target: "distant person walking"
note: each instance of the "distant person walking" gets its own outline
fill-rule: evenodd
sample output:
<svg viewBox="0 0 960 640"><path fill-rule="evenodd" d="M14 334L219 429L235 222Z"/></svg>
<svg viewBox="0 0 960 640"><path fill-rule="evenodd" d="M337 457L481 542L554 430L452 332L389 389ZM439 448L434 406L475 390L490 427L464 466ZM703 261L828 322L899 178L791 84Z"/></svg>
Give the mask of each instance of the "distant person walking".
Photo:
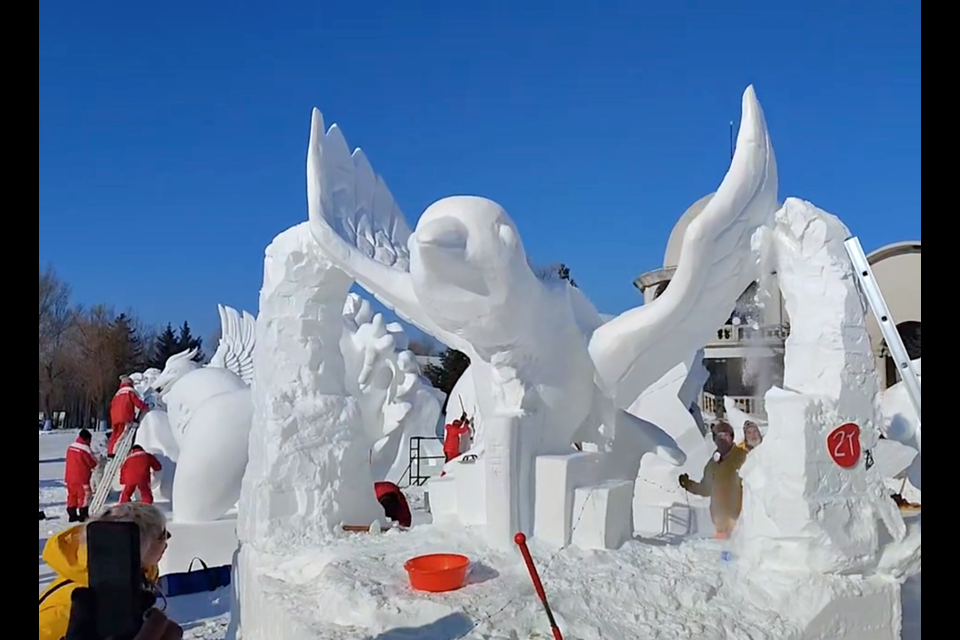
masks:
<svg viewBox="0 0 960 640"><path fill-rule="evenodd" d="M111 401L110 410L110 419L112 431L108 443L107 458L113 458L115 454L115 446L129 425L138 419L137 411L141 416L149 410L148 406L140 397L134 388L132 380L128 377L123 377L118 390Z"/></svg>
<svg viewBox="0 0 960 640"><path fill-rule="evenodd" d="M746 458L748 453L734 444L735 435L733 428L729 423L722 421L714 425L713 434L717 450L704 469L702 481L698 482L691 480L688 474L682 474L679 478L680 486L692 494L710 498L710 513L718 538L727 538L734 529L742 508L742 481L738 473Z"/></svg>

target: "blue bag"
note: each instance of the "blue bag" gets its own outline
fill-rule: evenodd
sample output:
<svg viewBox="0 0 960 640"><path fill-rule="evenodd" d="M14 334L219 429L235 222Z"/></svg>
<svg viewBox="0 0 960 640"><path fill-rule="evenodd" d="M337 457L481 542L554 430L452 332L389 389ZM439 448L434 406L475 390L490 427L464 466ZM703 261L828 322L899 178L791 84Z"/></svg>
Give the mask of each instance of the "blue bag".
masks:
<svg viewBox="0 0 960 640"><path fill-rule="evenodd" d="M230 585L232 569L231 565L209 568L201 558L195 557L191 561L187 572L170 574L161 577L159 583L161 591L169 598L185 595L213 591L221 588ZM195 569L194 563L199 563L200 569Z"/></svg>

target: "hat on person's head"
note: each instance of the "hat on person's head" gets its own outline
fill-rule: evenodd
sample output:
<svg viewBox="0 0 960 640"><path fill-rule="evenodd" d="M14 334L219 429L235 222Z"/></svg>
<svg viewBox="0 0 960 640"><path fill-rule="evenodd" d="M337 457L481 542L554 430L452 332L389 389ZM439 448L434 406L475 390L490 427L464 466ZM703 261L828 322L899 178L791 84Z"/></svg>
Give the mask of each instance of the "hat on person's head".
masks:
<svg viewBox="0 0 960 640"><path fill-rule="evenodd" d="M714 424L713 428L713 432L714 436L722 432L731 434L734 434L734 429L728 422L721 420Z"/></svg>
<svg viewBox="0 0 960 640"><path fill-rule="evenodd" d="M90 431L84 428L80 430L79 435L78 433L79 438L85 441L90 441L92 438Z"/></svg>
<svg viewBox="0 0 960 640"><path fill-rule="evenodd" d="M745 420L742 427L744 431L745 431L750 428L759 429L759 425L753 421L751 420Z"/></svg>

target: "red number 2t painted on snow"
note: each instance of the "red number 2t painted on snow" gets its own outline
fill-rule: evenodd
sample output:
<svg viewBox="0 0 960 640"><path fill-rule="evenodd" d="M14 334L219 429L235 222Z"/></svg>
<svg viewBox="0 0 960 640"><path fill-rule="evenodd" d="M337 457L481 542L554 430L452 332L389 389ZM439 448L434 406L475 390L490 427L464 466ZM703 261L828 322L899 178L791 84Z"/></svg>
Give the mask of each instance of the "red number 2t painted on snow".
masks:
<svg viewBox="0 0 960 640"><path fill-rule="evenodd" d="M837 428L827 436L827 446L829 454L835 463L842 468L849 469L855 467L859 462L861 455L860 432L859 426L853 423L846 423Z"/></svg>

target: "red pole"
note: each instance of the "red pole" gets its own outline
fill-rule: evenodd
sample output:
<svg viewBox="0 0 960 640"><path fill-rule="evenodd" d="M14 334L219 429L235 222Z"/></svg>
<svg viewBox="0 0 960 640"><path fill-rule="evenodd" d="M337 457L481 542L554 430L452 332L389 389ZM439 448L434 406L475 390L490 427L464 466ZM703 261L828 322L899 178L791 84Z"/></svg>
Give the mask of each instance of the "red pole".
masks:
<svg viewBox="0 0 960 640"><path fill-rule="evenodd" d="M524 533L520 532L515 535L515 542L519 548L535 588L536 593L540 599L549 621L553 635L554 640L563 640L561 632L555 620L547 599L544 588L526 542L526 537Z"/></svg>

